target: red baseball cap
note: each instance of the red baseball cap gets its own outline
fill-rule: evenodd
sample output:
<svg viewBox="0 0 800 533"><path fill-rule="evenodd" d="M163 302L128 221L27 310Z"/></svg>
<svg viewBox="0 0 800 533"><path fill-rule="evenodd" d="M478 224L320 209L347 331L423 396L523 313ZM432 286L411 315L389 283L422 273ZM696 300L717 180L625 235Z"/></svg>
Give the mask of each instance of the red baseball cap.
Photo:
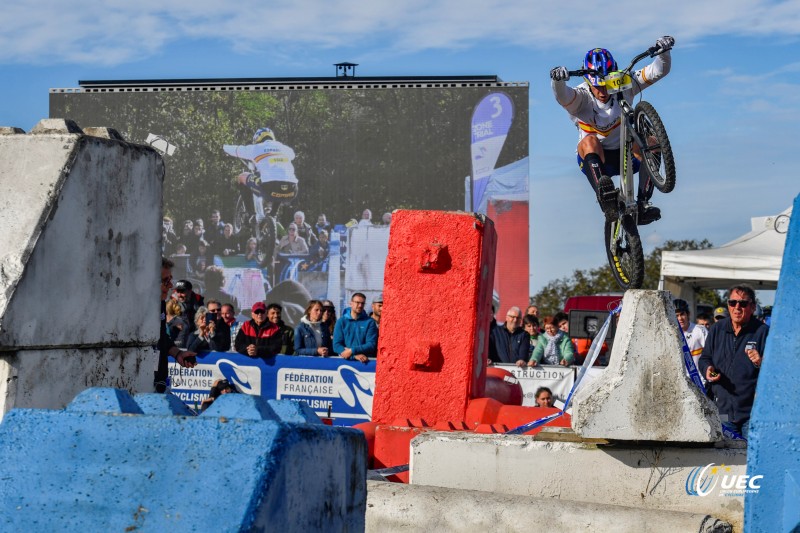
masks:
<svg viewBox="0 0 800 533"><path fill-rule="evenodd" d="M254 311L260 310L264 312L266 312L266 306L263 301L259 301L255 303L254 303L251 308L251 312L256 312Z"/></svg>

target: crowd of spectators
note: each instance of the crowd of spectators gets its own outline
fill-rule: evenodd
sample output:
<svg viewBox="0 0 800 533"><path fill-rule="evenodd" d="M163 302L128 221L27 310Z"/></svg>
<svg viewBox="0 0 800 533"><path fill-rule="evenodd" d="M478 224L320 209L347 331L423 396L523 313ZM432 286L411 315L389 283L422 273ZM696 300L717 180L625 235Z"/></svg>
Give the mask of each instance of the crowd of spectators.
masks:
<svg viewBox="0 0 800 533"><path fill-rule="evenodd" d="M204 280L214 263L214 255L222 258L239 256L256 265L260 265L263 258L259 257L258 242L248 227L242 228L237 232L233 224L224 222L218 209L213 209L207 221L202 218L186 219L180 230L176 230L173 219L168 216L163 217L162 234L162 255L181 263L186 262L186 274L197 280ZM319 214L314 225L308 224L304 211L296 211L291 222L285 228L278 220L277 225L277 234L276 253L281 255L308 256L308 269L323 265L328 258L330 237L332 227L325 214ZM391 222L391 213L384 213L380 221L372 221L372 210L364 209L359 220L353 218L340 226L344 227L359 226L388 226Z"/></svg>
<svg viewBox="0 0 800 533"><path fill-rule="evenodd" d="M379 325L383 299L382 295L376 296L371 303L372 313L366 313L367 299L363 293L357 292L352 295L349 307L338 320L335 305L329 300L310 300L297 326L292 328L282 320L283 308L279 303L256 301L249 310L250 320L239 320L243 316L232 302L209 299L193 290L193 284L187 280L178 280L165 304L166 334L178 348L193 352L210 351L234 351L253 358L269 358L278 355L299 355L342 358L366 363L370 357L376 357Z"/></svg>

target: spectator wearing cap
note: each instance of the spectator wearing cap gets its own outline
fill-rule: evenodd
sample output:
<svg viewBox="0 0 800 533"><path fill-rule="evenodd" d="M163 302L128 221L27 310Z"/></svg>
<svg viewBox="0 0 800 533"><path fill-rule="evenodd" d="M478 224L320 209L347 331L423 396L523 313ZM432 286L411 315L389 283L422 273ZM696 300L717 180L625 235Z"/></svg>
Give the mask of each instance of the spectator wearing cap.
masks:
<svg viewBox="0 0 800 533"><path fill-rule="evenodd" d="M267 320L267 306L260 301L253 304L251 308L251 320L242 324L235 338L235 347L237 352L250 357L266 358L275 356L281 352L281 340L280 329L278 325Z"/></svg>
<svg viewBox="0 0 800 533"><path fill-rule="evenodd" d="M673 302L676 314L676 318L684 335L689 350L696 366L697 365L705 343L709 331L704 327L690 321L691 314L688 302L682 299L675 299Z"/></svg>
<svg viewBox="0 0 800 533"><path fill-rule="evenodd" d="M383 294L379 293L372 301L372 310L369 316L374 320L379 331L383 302Z"/></svg>
<svg viewBox="0 0 800 533"><path fill-rule="evenodd" d="M763 354L769 327L753 317L756 305L755 292L749 285L740 284L731 287L727 303L730 317L720 320L711 327L699 363L699 369L706 378L710 393L718 409L722 421L730 424L746 438Z"/></svg>
<svg viewBox="0 0 800 533"><path fill-rule="evenodd" d="M332 301L328 300L322 300L322 321L324 325L328 330L332 338L334 332L336 321L337 323L337 316L335 306Z"/></svg>
<svg viewBox="0 0 800 533"><path fill-rule="evenodd" d="M186 323L190 325L190 331L195 330L194 321L195 315L198 308L204 305L204 297L194 292L192 283L187 280L183 279L175 283L174 290L171 296L180 304L182 311L181 316Z"/></svg>
<svg viewBox="0 0 800 533"><path fill-rule="evenodd" d="M168 358L172 356L181 367L191 368L196 367L196 353L182 350L176 346L167 333L166 318L166 302L169 291L172 287L172 270L174 263L169 259L162 257L161 274L161 315L160 336L156 348L159 353L158 363L154 375L154 385L156 392L162 393L166 391L169 367Z"/></svg>
<svg viewBox="0 0 800 533"><path fill-rule="evenodd" d="M729 315L727 310L723 307L717 307L714 311L714 321L715 323L727 318L728 318Z"/></svg>

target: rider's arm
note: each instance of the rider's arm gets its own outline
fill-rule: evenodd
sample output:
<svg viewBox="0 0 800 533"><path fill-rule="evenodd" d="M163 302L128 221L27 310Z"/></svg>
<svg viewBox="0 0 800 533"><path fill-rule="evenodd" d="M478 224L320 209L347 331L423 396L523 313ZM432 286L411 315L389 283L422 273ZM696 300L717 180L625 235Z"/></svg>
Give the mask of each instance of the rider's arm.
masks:
<svg viewBox="0 0 800 533"><path fill-rule="evenodd" d="M636 72L635 77L639 85L635 84L633 89L635 94L648 87L668 74L671 68L671 58L670 51L667 51L654 58L653 62Z"/></svg>
<svg viewBox="0 0 800 533"><path fill-rule="evenodd" d="M572 115L577 115L587 100L588 93L568 86L565 81L559 81L551 80L551 87L556 100L566 111Z"/></svg>

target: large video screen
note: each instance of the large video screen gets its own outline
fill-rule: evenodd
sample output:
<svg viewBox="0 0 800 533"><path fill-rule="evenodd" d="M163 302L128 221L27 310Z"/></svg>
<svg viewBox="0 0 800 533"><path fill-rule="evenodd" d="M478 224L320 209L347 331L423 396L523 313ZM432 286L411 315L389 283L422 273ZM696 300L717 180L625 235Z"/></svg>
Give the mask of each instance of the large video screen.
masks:
<svg viewBox="0 0 800 533"><path fill-rule="evenodd" d="M528 304L528 91L526 85L498 83L479 87L402 87L385 84L379 88L326 88L311 86L281 90L209 90L73 92L50 91L50 117L72 118L81 126L106 126L118 130L127 141L150 144L163 154L166 170L164 189L164 254L176 260L176 277L189 279L207 297L233 302L245 314L257 299L284 303L284 319L296 324L310 298L331 300L340 312L354 291L366 293L368 303L381 292L393 209L466 210L480 211L492 218L499 233L495 298L500 307Z"/></svg>

